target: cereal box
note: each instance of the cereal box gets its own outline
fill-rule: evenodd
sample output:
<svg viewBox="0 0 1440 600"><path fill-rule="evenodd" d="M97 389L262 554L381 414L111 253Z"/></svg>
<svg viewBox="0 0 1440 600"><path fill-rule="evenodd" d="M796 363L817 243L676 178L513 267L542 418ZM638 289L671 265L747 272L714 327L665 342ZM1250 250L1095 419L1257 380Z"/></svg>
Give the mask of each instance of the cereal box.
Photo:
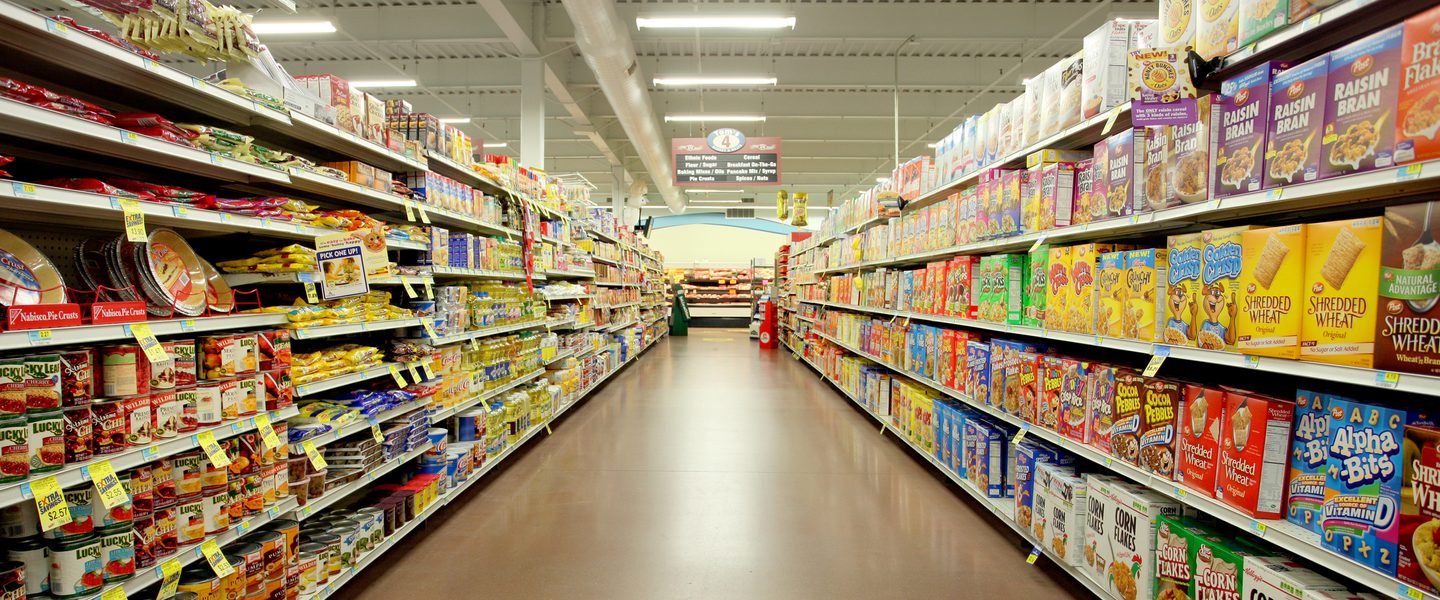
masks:
<svg viewBox="0 0 1440 600"><path fill-rule="evenodd" d="M1040 381L1036 415L1036 424L1049 430L1059 432L1062 406L1061 390L1064 377L1063 358L1053 355L1044 355L1039 358Z"/></svg>
<svg viewBox="0 0 1440 600"><path fill-rule="evenodd" d="M1070 295L1066 302L1066 316L1063 329L1074 333L1095 334L1096 294L1096 277L1097 261L1102 249L1102 245L1092 244L1082 244L1071 247L1070 277Z"/></svg>
<svg viewBox="0 0 1440 600"><path fill-rule="evenodd" d="M1290 447L1294 407L1292 402L1234 390L1225 390L1225 408L1221 420L1220 460L1216 486L1216 497L1233 507L1258 519L1279 518L1287 486L1288 471L1287 464Z"/></svg>
<svg viewBox="0 0 1440 600"><path fill-rule="evenodd" d="M1396 576L1400 525L1394 514L1402 498L1402 451L1408 425L1421 417L1404 411L1337 397L1329 397L1330 432L1326 472L1326 489L1322 515L1321 546L1391 576Z"/></svg>
<svg viewBox="0 0 1440 600"><path fill-rule="evenodd" d="M1266 62L1223 82L1214 109L1219 113L1219 126L1216 130L1214 172L1211 178L1216 198L1262 190L1265 185L1265 149L1270 113L1271 83L1276 74L1290 66L1287 62Z"/></svg>
<svg viewBox="0 0 1440 600"><path fill-rule="evenodd" d="M1167 162L1170 149L1169 138L1170 128L1165 126L1146 127L1145 144L1142 154L1143 160L1140 167L1142 178L1138 192L1142 197L1142 202L1148 210L1155 211L1179 204L1178 197L1174 196L1167 180L1168 172Z"/></svg>
<svg viewBox="0 0 1440 600"><path fill-rule="evenodd" d="M1113 406L1113 423L1110 433L1110 455L1132 465L1139 466L1139 445L1143 414L1144 387L1147 379L1137 372L1127 369L1119 369L1115 378Z"/></svg>
<svg viewBox="0 0 1440 600"><path fill-rule="evenodd" d="M1347 591L1346 587L1295 562L1283 557L1253 556L1244 557L1242 597L1247 599L1290 600L1298 600L1314 598L1316 593L1327 592L1343 593Z"/></svg>
<svg viewBox="0 0 1440 600"><path fill-rule="evenodd" d="M1372 366L1377 317L1376 304L1380 282L1379 271L1383 216L1312 224L1306 226L1306 257L1304 262L1305 312L1301 330L1300 356L1302 360L1333 363L1368 368Z"/></svg>
<svg viewBox="0 0 1440 600"><path fill-rule="evenodd" d="M1190 562L1193 575L1191 589L1194 599L1222 598L1240 599L1243 588L1243 561L1251 555L1266 555L1270 553L1257 547L1238 540L1224 539L1214 531L1203 529L1207 534L1192 539Z"/></svg>
<svg viewBox="0 0 1440 600"><path fill-rule="evenodd" d="M1066 437L1081 443L1088 443L1090 439L1089 414L1087 409L1089 368L1089 363L1073 358L1066 357L1060 359L1061 377L1059 395L1059 406L1057 416L1057 432Z"/></svg>
<svg viewBox="0 0 1440 600"><path fill-rule="evenodd" d="M990 393L991 355L990 344L978 341L971 341L967 343L966 368L966 393L978 402L989 404Z"/></svg>
<svg viewBox="0 0 1440 600"><path fill-rule="evenodd" d="M1401 61L1399 100L1395 123L1396 133L1395 162L1400 163L1429 160L1440 157L1440 100L1440 67L1436 66L1437 55L1440 51L1440 6L1410 17L1405 21Z"/></svg>
<svg viewBox="0 0 1440 600"><path fill-rule="evenodd" d="M1402 25L1396 25L1367 36L1331 52L1327 82L1329 88L1322 141L1321 178L1329 177L1389 167L1395 165L1394 154L1395 128L1387 123L1396 107L1400 90Z"/></svg>
<svg viewBox="0 0 1440 600"><path fill-rule="evenodd" d="M1044 323L1047 329L1064 330L1067 316L1067 303L1071 293L1070 288L1071 248L1067 246L1049 246L1047 286L1045 297Z"/></svg>
<svg viewBox="0 0 1440 600"><path fill-rule="evenodd" d="M1197 14L1195 51L1207 60L1235 52L1239 46L1240 1L1232 0L1195 0Z"/></svg>
<svg viewBox="0 0 1440 600"><path fill-rule="evenodd" d="M1058 119L1058 128L1062 130L1078 124L1081 118L1081 102L1083 67L1083 50L1074 55L1060 60L1060 100L1056 108L1059 112Z"/></svg>
<svg viewBox="0 0 1440 600"><path fill-rule="evenodd" d="M1128 100L1126 67L1129 50L1140 45L1132 45L1132 34L1142 25L1130 19L1112 19L1085 37L1082 43L1083 54L1081 100L1081 117L1087 119L1103 113Z"/></svg>
<svg viewBox="0 0 1440 600"><path fill-rule="evenodd" d="M1026 256L1021 254L1008 254L996 256L996 292L999 297L999 304L1004 313L996 313L1000 322L1016 325L1021 324L1022 320Z"/></svg>
<svg viewBox="0 0 1440 600"><path fill-rule="evenodd" d="M1245 46L1257 41L1274 30L1284 26L1289 22L1290 0L1238 0L1240 17L1238 33L1238 46Z"/></svg>
<svg viewBox="0 0 1440 600"><path fill-rule="evenodd" d="M1048 290L1048 273L1050 245L1038 245L1027 254L1025 266L1023 306L1021 324L1032 327L1046 327L1046 314Z"/></svg>
<svg viewBox="0 0 1440 600"><path fill-rule="evenodd" d="M1241 231L1242 265L1239 281L1239 310L1236 320L1236 346L1242 353L1294 359L1298 357L1304 293L1305 225L1296 225Z"/></svg>
<svg viewBox="0 0 1440 600"><path fill-rule="evenodd" d="M1172 205L1171 201L1186 204L1208 201L1211 147L1210 142L1213 120L1218 114L1213 108L1217 96L1213 94L1199 95L1196 101L1196 119L1187 123L1165 127L1169 148L1166 158L1167 207Z"/></svg>
<svg viewBox="0 0 1440 600"><path fill-rule="evenodd" d="M1321 9L1338 3L1341 0L1289 0L1289 21L1292 23L1297 23Z"/></svg>
<svg viewBox="0 0 1440 600"><path fill-rule="evenodd" d="M1170 236L1167 241L1168 257L1164 330L1156 336L1158 341L1168 344L1182 346L1194 346L1199 323L1202 268L1203 238L1200 232Z"/></svg>
<svg viewBox="0 0 1440 600"><path fill-rule="evenodd" d="M975 445L978 455L975 463L978 476L972 476L972 481L991 498L1001 498L1009 496L1011 492L1008 480L1008 438L1004 429L997 425L986 425L977 431Z"/></svg>
<svg viewBox="0 0 1440 600"><path fill-rule="evenodd" d="M1035 464L1032 473L1032 518L1030 526L1031 533L1043 542L1049 532L1047 524L1050 516L1049 504L1050 498L1049 489L1051 485L1051 481L1060 469L1041 461Z"/></svg>
<svg viewBox="0 0 1440 600"><path fill-rule="evenodd" d="M1096 289L1097 301L1095 335L1123 337L1122 317L1128 304L1128 290L1126 278L1125 258L1126 252L1117 251L1099 254Z"/></svg>
<svg viewBox="0 0 1440 600"><path fill-rule="evenodd" d="M1075 189L1075 162L1060 162L1043 165L1040 174L1041 182L1038 188L1038 231L1071 226L1073 219L1073 208Z"/></svg>
<svg viewBox="0 0 1440 600"><path fill-rule="evenodd" d="M1198 546L1198 540L1206 535L1205 531L1188 519L1161 515L1156 526L1155 557L1155 597L1164 599L1195 598L1191 590L1194 577L1190 559L1192 544Z"/></svg>
<svg viewBox="0 0 1440 600"><path fill-rule="evenodd" d="M1093 172L1090 195L1090 216L1089 221L1094 222L1112 218L1109 202L1108 192L1109 184L1109 145L1107 140L1102 140L1093 147L1093 156L1091 166Z"/></svg>
<svg viewBox="0 0 1440 600"><path fill-rule="evenodd" d="M1168 249L1161 248L1125 251L1124 304L1121 309L1121 337L1146 341L1156 341L1156 330L1164 330L1159 325L1164 316L1165 281L1168 271Z"/></svg>
<svg viewBox="0 0 1440 600"><path fill-rule="evenodd" d="M1238 298L1242 259L1241 234L1251 226L1235 227L1207 230L1201 233L1202 241L1202 264L1199 320L1196 342L1198 348L1213 350L1234 350L1236 341L1236 321L1239 310Z"/></svg>
<svg viewBox="0 0 1440 600"><path fill-rule="evenodd" d="M1087 514L1085 533L1085 570L1096 584L1104 588L1111 597L1119 599L1151 600L1154 596L1155 582L1155 543L1159 516L1179 516L1182 505L1147 489L1126 484L1105 476L1087 475Z"/></svg>
<svg viewBox="0 0 1440 600"><path fill-rule="evenodd" d="M1020 352L1016 358L1013 369L1015 374L1013 378L1018 391L1018 405L1012 413L1018 416L1027 423L1037 423L1037 412L1040 400L1041 369L1040 360L1040 355L1032 352ZM1012 408L1007 399L1006 409ZM1007 394L1009 391L1009 383L1007 383Z"/></svg>
<svg viewBox="0 0 1440 600"><path fill-rule="evenodd" d="M1271 87L1272 116L1267 131L1265 159L1265 186L1269 188L1316 180L1320 176L1321 146L1328 93L1329 55L1323 55L1275 74Z"/></svg>
<svg viewBox="0 0 1440 600"><path fill-rule="evenodd" d="M1093 158L1076 162L1076 180L1071 212L1072 224L1076 225L1088 223L1095 219L1093 212L1095 172L1095 162Z"/></svg>
<svg viewBox="0 0 1440 600"><path fill-rule="evenodd" d="M1194 13L1196 0L1164 0L1159 3L1159 38L1154 46L1187 50L1195 49L1195 28L1198 21Z"/></svg>
<svg viewBox="0 0 1440 600"><path fill-rule="evenodd" d="M1178 444L1178 460L1175 478L1196 492L1214 496L1221 434L1221 416L1225 405L1224 391L1196 384L1185 384L1183 388L1181 414L1178 420L1179 437Z"/></svg>
<svg viewBox="0 0 1440 600"><path fill-rule="evenodd" d="M1115 421L1114 397L1119 369L1113 366L1093 363L1088 373L1088 394L1085 401L1088 412L1088 425L1090 432L1089 444L1107 454L1112 454L1111 436Z"/></svg>
<svg viewBox="0 0 1440 600"><path fill-rule="evenodd" d="M1082 562L1085 537L1085 522L1087 514L1088 490L1085 478L1061 471L1061 467L1042 465L1040 469L1056 469L1056 473L1050 477L1046 504L1049 512L1046 522L1049 536L1041 538L1053 559L1074 566L1079 566Z"/></svg>
<svg viewBox="0 0 1440 600"><path fill-rule="evenodd" d="M1436 355L1440 344L1440 315L1436 300L1440 295L1440 246L1435 240L1440 227L1440 206L1432 202L1390 207L1386 209L1386 226L1381 251L1381 268L1379 298L1382 314L1376 325L1375 368L1435 375L1440 375L1440 358Z"/></svg>
<svg viewBox="0 0 1440 600"><path fill-rule="evenodd" d="M1328 448L1331 417L1328 411L1331 396L1305 390L1297 390L1288 493L1286 518L1290 521L1317 533L1321 532L1322 511L1326 490L1326 476L1325 469L1328 458Z"/></svg>
<svg viewBox="0 0 1440 600"><path fill-rule="evenodd" d="M1016 523L1027 528L1032 527L1032 503L1038 466L1042 463L1061 464L1061 454L1048 445L1028 440L1015 444L1013 473L1015 484ZM1063 464L1073 464L1073 457L1064 453Z"/></svg>
<svg viewBox="0 0 1440 600"><path fill-rule="evenodd" d="M1041 116L1040 138L1048 137L1057 133L1060 129L1060 120L1062 116L1058 110L1051 109L1051 107L1057 107L1061 104L1062 76L1062 71L1066 61L1061 61L1052 65L1041 74L1036 76L1042 79L1044 106Z"/></svg>
<svg viewBox="0 0 1440 600"><path fill-rule="evenodd" d="M1143 195L1132 189L1137 187L1136 167L1143 164L1143 153L1145 148L1146 130L1142 128L1129 128L1106 139L1107 151L1107 159L1105 171L1106 185L1106 204L1109 217L1126 216L1145 211L1143 204Z"/></svg>
<svg viewBox="0 0 1440 600"><path fill-rule="evenodd" d="M1440 507L1440 428L1411 425L1405 428L1403 451L1404 484L1401 488L1399 552L1397 571L1398 578L1426 592L1436 593L1440 574Z"/></svg>
<svg viewBox="0 0 1440 600"><path fill-rule="evenodd" d="M1175 475L1176 454L1176 430L1181 401L1181 386L1173 381L1156 378L1146 378L1144 383L1140 421L1139 448L1139 464L1148 472L1173 479Z"/></svg>

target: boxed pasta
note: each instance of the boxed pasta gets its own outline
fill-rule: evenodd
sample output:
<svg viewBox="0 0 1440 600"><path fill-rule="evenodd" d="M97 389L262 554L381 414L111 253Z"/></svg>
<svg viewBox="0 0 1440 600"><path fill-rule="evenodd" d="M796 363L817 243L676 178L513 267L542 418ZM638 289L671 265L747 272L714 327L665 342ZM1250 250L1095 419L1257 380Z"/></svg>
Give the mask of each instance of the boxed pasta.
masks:
<svg viewBox="0 0 1440 600"><path fill-rule="evenodd" d="M1400 87L1403 25L1394 25L1330 52L1327 82L1329 87L1322 138L1322 159L1320 163L1320 177L1325 178L1394 166L1395 128L1386 123L1397 106Z"/></svg>
<svg viewBox="0 0 1440 600"><path fill-rule="evenodd" d="M1430 426L1410 425L1404 428L1404 468L1400 510L1399 543L1397 574L1400 579L1425 592L1436 593L1440 575L1440 430Z"/></svg>
<svg viewBox="0 0 1440 600"><path fill-rule="evenodd" d="M1052 558L1066 564L1077 566L1081 564L1085 538L1085 521L1087 516L1088 488L1084 478L1064 471L1062 467L1041 464L1041 470L1055 470L1046 489L1048 514L1046 524L1049 536L1041 538Z"/></svg>
<svg viewBox="0 0 1440 600"><path fill-rule="evenodd" d="M1239 48L1239 23L1240 19L1239 6L1242 2L1231 0L1196 0L1197 12L1195 51L1205 59L1209 59L1230 54Z"/></svg>
<svg viewBox="0 0 1440 600"><path fill-rule="evenodd" d="M1388 207L1381 249L1381 266L1379 300L1383 314L1376 320L1374 368L1440 376L1440 362L1436 358L1436 348L1440 348L1440 312L1435 298L1440 297L1440 243L1436 243L1435 236L1440 230L1440 212L1433 202Z"/></svg>
<svg viewBox="0 0 1440 600"><path fill-rule="evenodd" d="M1207 230L1201 233L1202 241L1202 266L1199 321L1196 342L1198 348L1214 350L1234 350L1236 341L1236 320L1239 311L1238 296L1239 278L1242 267L1241 233L1252 228L1251 225Z"/></svg>
<svg viewBox="0 0 1440 600"><path fill-rule="evenodd" d="M1089 415L1087 407L1090 363L1078 359L1066 357L1059 359L1061 375L1058 398L1059 402L1057 417L1057 432L1066 437L1081 443L1088 443L1090 439Z"/></svg>
<svg viewBox="0 0 1440 600"><path fill-rule="evenodd" d="M318 96L322 103L335 109L336 125L339 129L352 133L359 133L355 116L351 110L351 88L348 82L336 76L328 74L295 76L295 80L305 85L306 89Z"/></svg>
<svg viewBox="0 0 1440 600"><path fill-rule="evenodd" d="M1217 104L1213 109L1219 112L1219 124L1215 136L1216 147L1212 178L1215 198L1258 191L1265 187L1266 138L1271 111L1271 84L1276 74L1290 66L1287 62L1265 62L1222 82Z"/></svg>
<svg viewBox="0 0 1440 600"><path fill-rule="evenodd" d="M1049 246L1048 271L1044 316L1046 329L1065 330L1068 301L1071 294L1070 281L1071 257L1071 246Z"/></svg>
<svg viewBox="0 0 1440 600"><path fill-rule="evenodd" d="M1306 310L1301 329L1300 359L1368 368L1372 366L1377 317L1375 309L1379 285L1380 249L1384 217L1371 217L1359 219L1310 224L1306 228L1306 257L1304 262Z"/></svg>
<svg viewBox="0 0 1440 600"><path fill-rule="evenodd" d="M1177 418L1180 410L1182 391L1179 383L1159 378L1147 378L1144 382L1139 435L1139 465L1148 472L1171 479L1175 479Z"/></svg>
<svg viewBox="0 0 1440 600"><path fill-rule="evenodd" d="M1122 368L1116 373L1113 400L1113 418L1110 434L1110 455L1133 466L1139 466L1139 447L1142 424L1144 389L1147 379L1138 372Z"/></svg>
<svg viewBox="0 0 1440 600"><path fill-rule="evenodd" d="M1167 240L1168 265L1167 270L1164 330L1157 336L1157 340L1167 344L1182 346L1194 346L1198 328L1199 308L1201 289L1203 237L1199 232L1169 236Z"/></svg>
<svg viewBox="0 0 1440 600"><path fill-rule="evenodd" d="M1247 230L1241 233L1242 265L1239 282L1239 311L1237 317L1236 347L1243 353L1294 359L1298 357L1304 294L1305 226L1300 224Z"/></svg>
<svg viewBox="0 0 1440 600"><path fill-rule="evenodd" d="M1216 498L1256 519L1272 519L1281 517L1288 476L1287 463L1290 449L1294 404L1289 401L1227 388L1225 395L1225 407L1221 421L1220 459L1216 485Z"/></svg>
<svg viewBox="0 0 1440 600"><path fill-rule="evenodd" d="M1214 119L1217 114L1213 107L1217 96L1213 94L1203 94L1196 99L1196 118L1190 122L1165 127L1170 150L1166 156L1167 207L1171 199L1183 204L1199 203L1208 200L1211 151L1211 131L1215 126Z"/></svg>
<svg viewBox="0 0 1440 600"><path fill-rule="evenodd" d="M1161 516L1179 516L1182 505L1150 490L1105 476L1087 475L1087 514L1085 533L1085 571L1096 584L1104 588L1111 597L1126 600L1150 600L1155 597L1155 545L1157 524Z"/></svg>
<svg viewBox="0 0 1440 600"><path fill-rule="evenodd" d="M1440 90L1440 68L1435 67L1437 46L1440 42L1440 7L1435 7L1409 17L1404 24L1400 69L1401 79L1395 125L1396 131L1395 161L1400 164L1434 159L1440 156Z"/></svg>
<svg viewBox="0 0 1440 600"><path fill-rule="evenodd" d="M1164 248L1131 250L1125 252L1124 303L1121 309L1121 337L1146 341L1157 341L1156 334L1164 317L1165 279L1168 272L1168 250Z"/></svg>
<svg viewBox="0 0 1440 600"><path fill-rule="evenodd" d="M1096 290L1097 302L1094 334L1102 336L1123 337L1122 315L1127 306L1127 288L1126 284L1125 251L1116 251L1099 254L1098 261Z"/></svg>
<svg viewBox="0 0 1440 600"><path fill-rule="evenodd" d="M1266 133L1265 172L1265 187L1269 188L1317 180L1320 175L1321 144L1328 96L1329 55L1323 55L1277 73L1271 85L1270 100L1273 113Z"/></svg>
<svg viewBox="0 0 1440 600"><path fill-rule="evenodd" d="M1221 419L1225 403L1224 392L1219 389L1196 384L1184 384L1182 391L1181 413L1177 423L1179 431L1177 452L1178 458L1175 478L1193 490L1210 496L1214 496L1218 462L1220 453Z"/></svg>
<svg viewBox="0 0 1440 600"><path fill-rule="evenodd" d="M1394 512L1401 504L1405 446L1407 425L1431 424L1425 415L1338 397L1329 397L1330 429L1321 542L1323 547L1390 576L1396 576L1401 528Z"/></svg>
<svg viewBox="0 0 1440 600"><path fill-rule="evenodd" d="M1345 586L1284 557L1258 556L1251 555L1244 558L1243 567L1242 598L1285 600L1292 599L1297 600L1315 598L1317 594L1332 593L1346 594L1347 590Z"/></svg>
<svg viewBox="0 0 1440 600"><path fill-rule="evenodd" d="M1088 427L1090 432L1089 441L1090 445L1107 454L1112 454L1111 437L1115 421L1115 407L1114 403L1117 379L1120 369L1111 365L1099 364L1092 364L1088 373L1088 382L1086 404L1088 411Z"/></svg>
<svg viewBox="0 0 1440 600"><path fill-rule="evenodd" d="M1181 51L1193 50L1195 46L1195 30L1198 19L1195 13L1197 0L1165 0L1159 3L1159 29L1155 47L1175 48Z"/></svg>
<svg viewBox="0 0 1440 600"><path fill-rule="evenodd" d="M1326 490L1326 466L1329 454L1330 422L1329 406L1332 396L1302 389L1297 391L1292 446L1289 468L1290 478L1287 496L1287 520L1317 533L1321 533L1322 512Z"/></svg>
<svg viewBox="0 0 1440 600"><path fill-rule="evenodd" d="M1143 160L1140 166L1142 177L1139 193L1146 208L1151 211L1161 210L1179 204L1178 197L1174 196L1168 182L1169 126L1151 126L1145 128L1145 144L1142 154Z"/></svg>

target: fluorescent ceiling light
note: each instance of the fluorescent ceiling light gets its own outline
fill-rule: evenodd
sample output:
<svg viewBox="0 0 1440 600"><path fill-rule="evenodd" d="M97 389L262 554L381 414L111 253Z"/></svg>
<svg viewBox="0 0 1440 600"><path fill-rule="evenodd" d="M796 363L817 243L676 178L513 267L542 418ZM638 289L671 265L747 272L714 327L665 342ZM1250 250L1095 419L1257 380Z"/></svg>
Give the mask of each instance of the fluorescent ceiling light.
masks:
<svg viewBox="0 0 1440 600"><path fill-rule="evenodd" d="M744 190L738 189L684 189L688 193L744 193Z"/></svg>
<svg viewBox="0 0 1440 600"><path fill-rule="evenodd" d="M279 22L252 22L251 27L252 31L258 35L310 34L336 33L337 29L330 21L281 21Z"/></svg>
<svg viewBox="0 0 1440 600"><path fill-rule="evenodd" d="M791 16L692 16L690 17L637 17L636 22L637 28L721 28L744 29L765 29L794 28L797 19Z"/></svg>
<svg viewBox="0 0 1440 600"><path fill-rule="evenodd" d="M472 122L470 117L454 117L452 118L439 118L440 122L446 124L463 124Z"/></svg>
<svg viewBox="0 0 1440 600"><path fill-rule="evenodd" d="M359 88L403 88L416 87L417 81L413 80L353 80L349 82L352 87Z"/></svg>
<svg viewBox="0 0 1440 600"><path fill-rule="evenodd" d="M673 76L669 77L654 77L653 84L659 86L700 86L713 85L717 86L724 85L777 85L778 78L770 76L715 76L711 77L701 76Z"/></svg>
<svg viewBox="0 0 1440 600"><path fill-rule="evenodd" d="M697 199L693 201L697 203L714 204L738 204L744 201L740 199Z"/></svg>
<svg viewBox="0 0 1440 600"><path fill-rule="evenodd" d="M486 149L493 148L503 148L508 146L508 142L484 142L482 146Z"/></svg>
<svg viewBox="0 0 1440 600"><path fill-rule="evenodd" d="M673 115L667 114L664 118L666 122L765 122L767 117L761 115L727 115L687 114Z"/></svg>

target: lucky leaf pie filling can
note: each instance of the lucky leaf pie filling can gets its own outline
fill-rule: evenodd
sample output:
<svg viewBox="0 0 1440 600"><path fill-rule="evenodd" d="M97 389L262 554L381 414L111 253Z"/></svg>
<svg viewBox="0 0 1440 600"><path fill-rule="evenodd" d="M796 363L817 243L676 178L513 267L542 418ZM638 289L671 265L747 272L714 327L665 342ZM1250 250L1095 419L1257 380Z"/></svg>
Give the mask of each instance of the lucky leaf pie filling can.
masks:
<svg viewBox="0 0 1440 600"><path fill-rule="evenodd" d="M90 537L95 531L95 521L93 513L93 493L94 489L91 485L64 491L64 497L71 514L71 522L54 529L42 533L43 537L49 540L68 541Z"/></svg>
<svg viewBox="0 0 1440 600"><path fill-rule="evenodd" d="M135 574L135 560L134 537L133 532L127 528L120 531L102 534L100 538L100 547L104 562L103 576L105 583L111 583L130 578Z"/></svg>
<svg viewBox="0 0 1440 600"><path fill-rule="evenodd" d="M150 390L150 364L142 350L138 345L106 346L100 349L103 394L108 397L148 394Z"/></svg>
<svg viewBox="0 0 1440 600"><path fill-rule="evenodd" d="M28 427L27 420L24 416L16 415L0 419L0 483L22 481L27 478L30 470L28 443Z"/></svg>
<svg viewBox="0 0 1440 600"><path fill-rule="evenodd" d="M61 408L61 356L52 354L27 357L24 363L24 370L27 412L31 413L52 411Z"/></svg>
<svg viewBox="0 0 1440 600"><path fill-rule="evenodd" d="M65 450L64 419L61 411L57 410L52 412L32 414L27 417L27 438L30 472L34 474L57 471L64 466Z"/></svg>
<svg viewBox="0 0 1440 600"><path fill-rule="evenodd" d="M103 558L98 537L90 537L74 541L56 541L50 547L50 566L51 594L58 597L68 597L94 593L103 586Z"/></svg>

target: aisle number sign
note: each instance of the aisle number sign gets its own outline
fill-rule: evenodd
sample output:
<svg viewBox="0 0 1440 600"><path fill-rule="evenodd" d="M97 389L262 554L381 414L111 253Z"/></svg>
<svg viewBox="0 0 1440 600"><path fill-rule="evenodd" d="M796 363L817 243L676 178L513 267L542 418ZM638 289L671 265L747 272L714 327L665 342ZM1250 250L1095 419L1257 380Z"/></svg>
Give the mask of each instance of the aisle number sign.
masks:
<svg viewBox="0 0 1440 600"><path fill-rule="evenodd" d="M777 137L748 137L733 128L719 128L704 138L676 138L672 140L672 152L675 166L673 180L677 186L750 185L776 185L781 183L781 139Z"/></svg>

